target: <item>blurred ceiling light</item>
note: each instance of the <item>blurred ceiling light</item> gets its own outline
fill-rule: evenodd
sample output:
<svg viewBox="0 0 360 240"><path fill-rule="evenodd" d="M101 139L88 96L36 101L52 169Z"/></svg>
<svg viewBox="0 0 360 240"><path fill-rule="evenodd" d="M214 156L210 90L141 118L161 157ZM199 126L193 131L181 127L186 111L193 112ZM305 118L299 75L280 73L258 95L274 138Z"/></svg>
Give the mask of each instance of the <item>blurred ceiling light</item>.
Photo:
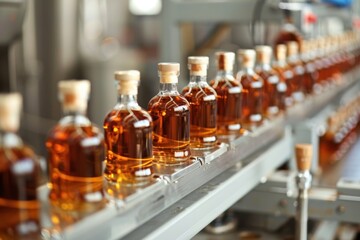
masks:
<svg viewBox="0 0 360 240"><path fill-rule="evenodd" d="M162 6L161 0L130 0L129 3L129 9L132 14L137 15L156 15L160 13Z"/></svg>

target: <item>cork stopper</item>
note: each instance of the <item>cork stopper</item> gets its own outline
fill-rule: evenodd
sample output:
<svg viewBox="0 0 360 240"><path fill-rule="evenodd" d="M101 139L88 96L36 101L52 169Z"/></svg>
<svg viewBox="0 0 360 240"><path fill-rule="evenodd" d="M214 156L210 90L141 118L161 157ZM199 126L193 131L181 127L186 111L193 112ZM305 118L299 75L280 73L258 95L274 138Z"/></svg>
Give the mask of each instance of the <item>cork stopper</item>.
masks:
<svg viewBox="0 0 360 240"><path fill-rule="evenodd" d="M255 50L251 49L241 49L239 50L238 51L238 59L241 66L247 68L253 68L255 63L255 58L256 54Z"/></svg>
<svg viewBox="0 0 360 240"><path fill-rule="evenodd" d="M215 55L217 60L217 64L218 70L228 71L232 71L235 59L235 53L231 52L216 52Z"/></svg>
<svg viewBox="0 0 360 240"><path fill-rule="evenodd" d="M297 167L299 171L307 171L310 169L312 157L312 152L313 152L311 144L297 144L295 147L295 151L296 157Z"/></svg>
<svg viewBox="0 0 360 240"><path fill-rule="evenodd" d="M271 61L272 49L270 46L264 45L260 45L255 47L257 58L258 63L265 64L270 64Z"/></svg>
<svg viewBox="0 0 360 240"><path fill-rule="evenodd" d="M63 111L66 112L74 112L85 113L87 108L87 102L89 97L90 91L90 82L87 80L63 80L58 83L59 98L62 103Z"/></svg>
<svg viewBox="0 0 360 240"><path fill-rule="evenodd" d="M278 61L282 61L286 60L286 54L287 48L286 50L286 45L282 44L278 44L276 47L275 56Z"/></svg>
<svg viewBox="0 0 360 240"><path fill-rule="evenodd" d="M293 56L298 54L298 51L299 47L297 42L295 41L289 41L291 42L287 42L287 55L289 56Z"/></svg>
<svg viewBox="0 0 360 240"><path fill-rule="evenodd" d="M192 56L188 57L188 68L190 71L190 75L202 76L206 76L207 74L207 70L209 62L209 58L205 56Z"/></svg>
<svg viewBox="0 0 360 240"><path fill-rule="evenodd" d="M136 70L127 70L125 71L116 71L114 74L115 78L118 82L118 91L119 95L137 95L138 91L138 87L140 80L140 72Z"/></svg>
<svg viewBox="0 0 360 240"><path fill-rule="evenodd" d="M159 63L158 66L158 74L160 78L160 83L178 83L178 79L180 68L180 64L178 63Z"/></svg>
<svg viewBox="0 0 360 240"><path fill-rule="evenodd" d="M20 113L22 105L22 96L18 93L11 93L9 94L0 94L0 130L7 132L15 132L19 129L20 121Z"/></svg>

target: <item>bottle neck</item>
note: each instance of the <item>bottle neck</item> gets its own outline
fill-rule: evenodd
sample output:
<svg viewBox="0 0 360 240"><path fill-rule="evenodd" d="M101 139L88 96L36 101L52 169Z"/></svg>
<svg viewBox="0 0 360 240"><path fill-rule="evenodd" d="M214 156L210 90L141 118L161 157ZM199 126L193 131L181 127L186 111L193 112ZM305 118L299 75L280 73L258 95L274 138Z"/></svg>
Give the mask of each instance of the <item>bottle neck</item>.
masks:
<svg viewBox="0 0 360 240"><path fill-rule="evenodd" d="M233 70L218 70L216 76L218 78L233 78Z"/></svg>
<svg viewBox="0 0 360 240"><path fill-rule="evenodd" d="M23 144L22 140L19 136L16 131L10 132L12 131L6 131L2 129L0 129L0 146L3 147L7 147L9 148L22 146Z"/></svg>
<svg viewBox="0 0 360 240"><path fill-rule="evenodd" d="M138 106L137 97L137 95L130 94L132 95L126 94L122 94L118 95L118 103L125 105L129 105Z"/></svg>
<svg viewBox="0 0 360 240"><path fill-rule="evenodd" d="M270 71L271 69L271 65L269 63L265 62L259 62L256 67L256 69L260 69L266 71Z"/></svg>
<svg viewBox="0 0 360 240"><path fill-rule="evenodd" d="M207 78L207 76L205 75L190 75L190 81L191 83L206 82Z"/></svg>
<svg viewBox="0 0 360 240"><path fill-rule="evenodd" d="M253 67L251 66L242 65L240 68L242 72L243 72L247 74L254 74L255 73Z"/></svg>
<svg viewBox="0 0 360 240"><path fill-rule="evenodd" d="M167 93L178 94L177 83L160 83L160 92L163 93Z"/></svg>

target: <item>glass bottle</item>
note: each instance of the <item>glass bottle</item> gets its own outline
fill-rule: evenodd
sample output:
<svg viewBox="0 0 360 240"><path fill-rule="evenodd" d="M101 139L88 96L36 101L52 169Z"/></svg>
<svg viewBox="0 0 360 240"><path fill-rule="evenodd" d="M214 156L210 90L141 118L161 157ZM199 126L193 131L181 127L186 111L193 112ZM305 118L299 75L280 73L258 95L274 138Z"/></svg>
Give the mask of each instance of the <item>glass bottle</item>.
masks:
<svg viewBox="0 0 360 240"><path fill-rule="evenodd" d="M153 120L154 129L153 130L153 145L154 161L167 165L179 164L187 162L190 156L190 106L188 101L178 93L177 87L180 65L177 63L158 63L158 72L160 79L160 90L158 94L151 99L148 105L148 110Z"/></svg>
<svg viewBox="0 0 360 240"><path fill-rule="evenodd" d="M153 126L150 114L139 106L137 100L138 87L140 79L140 72L135 70L121 71L115 72L115 79L117 80L118 92L118 101L114 108L106 115L104 122L104 130L106 153L106 160L105 177L108 181L128 185L140 185L148 183L152 174L151 169L153 159L152 144L152 136Z"/></svg>
<svg viewBox="0 0 360 240"><path fill-rule="evenodd" d="M22 99L21 94L13 93L11 94L0 94L0 215L2 219L0 221L0 239L8 240L9 239L40 239L39 210L39 204L37 198L37 188L39 184L40 168L37 158L32 149L25 145L16 133L19 127L19 119Z"/></svg>
<svg viewBox="0 0 360 240"><path fill-rule="evenodd" d="M49 154L48 157L51 187L50 190L49 198L53 206L63 210L85 212L92 211L102 207L104 202L103 193L103 175L102 166L104 158L104 143L103 136L99 128L93 125L86 116L87 105L90 89L90 82L86 80L67 80L58 82L59 98L62 104L64 116L50 132L46 142L46 146Z"/></svg>
<svg viewBox="0 0 360 240"><path fill-rule="evenodd" d="M206 149L215 147L217 138L216 137L216 124L217 108L216 93L214 89L207 84L207 70L209 61L209 57L196 57L192 56L188 58L188 66L190 73L190 83L182 90L182 94L190 104L190 142L192 148L197 149Z"/></svg>
<svg viewBox="0 0 360 240"><path fill-rule="evenodd" d="M213 87L217 94L217 135L245 135L247 131L242 127L241 116L241 104L242 94L241 96L242 87L240 83L236 81L233 75L233 67L235 59L235 53L231 52L216 52L217 66L217 73L215 79L210 82L210 85Z"/></svg>
<svg viewBox="0 0 360 240"><path fill-rule="evenodd" d="M262 45L263 46L256 46L257 62L255 69L256 73L264 80L264 85L263 108L263 112L266 117L271 118L277 116L280 112L279 105L280 107L280 103L279 88L281 91L281 84L280 79L277 72L273 70L270 64L272 55L272 49L270 46L266 46Z"/></svg>
<svg viewBox="0 0 360 240"><path fill-rule="evenodd" d="M284 10L285 17L284 18L284 22L279 32L276 36L274 41L274 45L276 46L280 44L285 44L290 41L295 41L299 44L301 43L302 39L302 37L296 27L295 27L293 19L289 10Z"/></svg>
<svg viewBox="0 0 360 240"><path fill-rule="evenodd" d="M317 80L318 75L314 61L314 51L312 45L314 44L308 40L303 40L301 44L301 46L300 50L301 54L300 58L302 62L305 69L304 78L304 92L309 95L313 93L313 90L315 83Z"/></svg>
<svg viewBox="0 0 360 240"><path fill-rule="evenodd" d="M298 51L299 47L298 43L294 41L289 41L291 42L287 42L287 59L288 65L292 68L293 72L293 78L291 81L292 94L293 98L296 102L302 102L304 99L304 77L305 69L299 57Z"/></svg>
<svg viewBox="0 0 360 240"><path fill-rule="evenodd" d="M238 51L238 55L240 66L240 71L237 73L236 78L243 87L242 92L242 113L243 123L245 126L245 128L252 130L263 123L263 104L264 82L262 78L254 72L255 56L256 55L255 50L249 49L241 49Z"/></svg>
<svg viewBox="0 0 360 240"><path fill-rule="evenodd" d="M293 90L292 87L291 81L292 81L294 75L292 70L290 66L287 64L286 59L286 45L280 44L276 46L275 56L276 60L273 64L273 68L278 74L280 78L280 82L282 83L279 91L280 93L280 110L284 110L288 107L293 106L294 102L292 95Z"/></svg>

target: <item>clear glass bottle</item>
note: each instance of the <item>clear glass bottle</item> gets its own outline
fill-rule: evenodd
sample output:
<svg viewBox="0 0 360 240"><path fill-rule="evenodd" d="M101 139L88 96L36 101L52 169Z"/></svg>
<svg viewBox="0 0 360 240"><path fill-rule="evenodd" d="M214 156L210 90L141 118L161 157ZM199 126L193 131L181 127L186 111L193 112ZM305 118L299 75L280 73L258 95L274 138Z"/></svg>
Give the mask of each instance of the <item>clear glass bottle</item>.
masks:
<svg viewBox="0 0 360 240"><path fill-rule="evenodd" d="M270 119L277 116L280 112L280 95L282 84L279 77L277 72L271 67L272 49L270 46L260 45L262 46L256 46L257 62L255 69L256 73L264 80L264 85L263 108L263 112L266 117Z"/></svg>
<svg viewBox="0 0 360 240"><path fill-rule="evenodd" d="M154 129L153 130L153 145L154 161L163 164L167 164L171 165L184 163L188 161L190 156L190 104L184 97L179 94L177 87L180 65L177 63L158 63L158 72L160 79L160 92L150 100L148 106L148 110L153 120Z"/></svg>
<svg viewBox="0 0 360 240"><path fill-rule="evenodd" d="M20 94L14 93L10 94L0 94L0 215L2 219L0 222L0 239L19 239L23 240L28 239L40 239L39 208L39 203L37 199L37 188L39 184L40 168L37 158L32 149L25 145L16 133L19 127L21 103L22 99Z"/></svg>
<svg viewBox="0 0 360 240"><path fill-rule="evenodd" d="M298 43L294 41L289 41L291 42L287 42L287 59L288 65L292 68L293 72L293 78L291 81L292 94L293 98L296 102L300 102L304 101L305 96L304 93L304 79L305 69L302 62L299 57L299 47Z"/></svg>
<svg viewBox="0 0 360 240"><path fill-rule="evenodd" d="M280 102L280 110L284 110L288 107L293 106L294 102L292 95L293 90L292 87L291 82L293 78L294 75L292 70L290 66L287 64L286 59L286 45L280 44L276 46L275 54L275 58L276 60L273 64L273 69L279 74L281 86L279 89L281 101Z"/></svg>
<svg viewBox="0 0 360 240"><path fill-rule="evenodd" d="M312 41L308 40L303 40L301 44L301 46L300 50L301 54L300 58L302 62L305 69L304 78L304 92L309 95L313 93L314 86L317 80L318 74L314 60L315 60L315 56Z"/></svg>
<svg viewBox="0 0 360 240"><path fill-rule="evenodd" d="M196 57L192 56L188 58L188 67L190 71L190 83L182 90L182 94L190 104L190 139L191 147L195 149L207 149L215 147L217 138L216 135L216 125L217 109L216 92L207 82L207 70L209 61L209 57Z"/></svg>
<svg viewBox="0 0 360 240"><path fill-rule="evenodd" d="M241 84L235 80L233 73L233 67L235 59L235 53L231 52L216 52L217 66L217 73L215 79L210 82L210 86L216 91L217 95L217 135L244 135L248 132L243 128L241 120L241 105L242 93L241 95L242 88Z"/></svg>
<svg viewBox="0 0 360 240"><path fill-rule="evenodd" d="M254 72L255 58L256 54L255 50L249 49L242 49L238 51L238 55L240 66L240 70L237 74L236 78L243 87L242 92L242 113L243 123L246 129L252 130L263 123L264 118L263 115L263 104L264 84L264 80L258 75Z"/></svg>
<svg viewBox="0 0 360 240"><path fill-rule="evenodd" d="M150 181L152 161L153 161L152 140L153 123L150 114L139 106L137 100L138 87L140 79L140 72L135 70L123 71L115 72L115 76L118 86L118 101L116 105L106 116L104 122L104 129L106 153L106 159L105 178L111 182L128 185L143 185Z"/></svg>
<svg viewBox="0 0 360 240"><path fill-rule="evenodd" d="M92 124L86 116L87 105L90 89L90 82L86 80L69 80L65 81L60 81L58 85L59 93L59 98L62 104L64 116L50 132L46 142L46 146L49 154L48 157L51 188L49 198L53 206L62 209L62 210L84 212L92 211L102 207L104 203L103 184L103 171L102 166L104 158L104 143L103 136L100 129Z"/></svg>

